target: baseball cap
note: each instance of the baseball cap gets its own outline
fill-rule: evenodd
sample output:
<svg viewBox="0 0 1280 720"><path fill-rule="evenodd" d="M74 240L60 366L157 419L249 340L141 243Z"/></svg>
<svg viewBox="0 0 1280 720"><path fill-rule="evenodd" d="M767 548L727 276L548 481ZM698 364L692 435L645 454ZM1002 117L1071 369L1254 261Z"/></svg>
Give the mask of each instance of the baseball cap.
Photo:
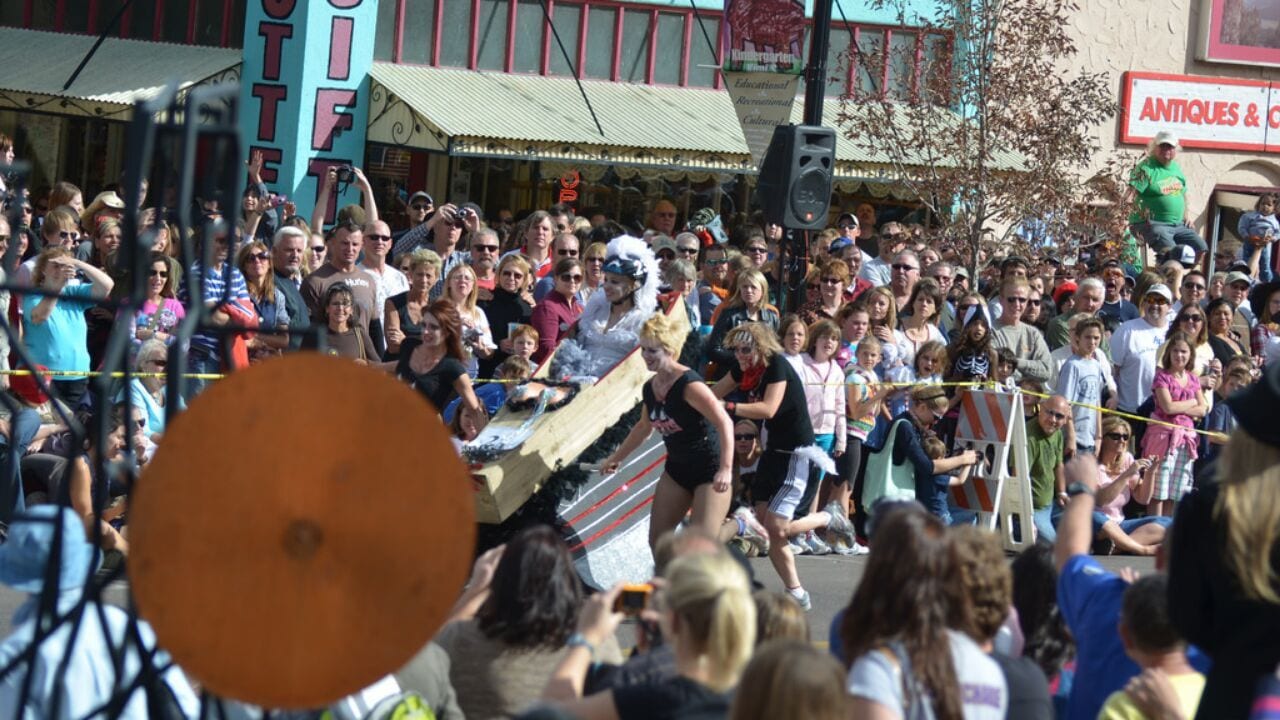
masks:
<svg viewBox="0 0 1280 720"><path fill-rule="evenodd" d="M851 213L845 212L837 216L836 225L838 227L845 224L851 224L856 227L861 226L856 216Z"/></svg>
<svg viewBox="0 0 1280 720"><path fill-rule="evenodd" d="M1176 148L1180 147L1179 139L1173 131L1163 130L1158 132L1152 140L1153 146L1157 146L1167 144Z"/></svg>
<svg viewBox="0 0 1280 720"><path fill-rule="evenodd" d="M833 254L841 251L846 248L851 246L854 244L849 238L839 237L832 241L828 249L828 252Z"/></svg>
<svg viewBox="0 0 1280 720"><path fill-rule="evenodd" d="M1238 271L1232 271L1225 277L1225 284L1228 286L1239 282L1243 282L1252 286L1252 278L1246 273Z"/></svg>
<svg viewBox="0 0 1280 720"><path fill-rule="evenodd" d="M677 247L673 238L664 234L658 234L653 237L650 246L655 256L664 249L672 251L673 255L676 251Z"/></svg>
<svg viewBox="0 0 1280 720"><path fill-rule="evenodd" d="M1173 260L1181 264L1183 267L1188 269L1195 266L1196 256L1194 249L1186 245L1179 245L1172 248L1166 256L1166 261Z"/></svg>
<svg viewBox="0 0 1280 720"><path fill-rule="evenodd" d="M1168 286L1162 283L1155 283L1148 288L1143 298L1153 295L1158 295L1164 298L1169 302L1173 302L1173 295Z"/></svg>
<svg viewBox="0 0 1280 720"><path fill-rule="evenodd" d="M411 206L415 200L421 199L425 200L429 204L434 205L434 200L426 191L418 191L411 195L408 202Z"/></svg>

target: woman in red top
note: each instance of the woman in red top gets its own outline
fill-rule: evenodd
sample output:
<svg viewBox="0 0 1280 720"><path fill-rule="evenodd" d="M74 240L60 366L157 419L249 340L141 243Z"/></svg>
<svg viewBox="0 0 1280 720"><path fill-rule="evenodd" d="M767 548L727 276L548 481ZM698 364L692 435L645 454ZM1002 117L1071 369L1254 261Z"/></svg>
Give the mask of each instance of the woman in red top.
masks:
<svg viewBox="0 0 1280 720"><path fill-rule="evenodd" d="M539 333L539 346L532 359L538 363L542 363L568 334L582 312L582 306L576 295L582 285L585 270L577 258L564 258L557 263L553 272L554 276L553 290L544 297L533 310L530 323Z"/></svg>

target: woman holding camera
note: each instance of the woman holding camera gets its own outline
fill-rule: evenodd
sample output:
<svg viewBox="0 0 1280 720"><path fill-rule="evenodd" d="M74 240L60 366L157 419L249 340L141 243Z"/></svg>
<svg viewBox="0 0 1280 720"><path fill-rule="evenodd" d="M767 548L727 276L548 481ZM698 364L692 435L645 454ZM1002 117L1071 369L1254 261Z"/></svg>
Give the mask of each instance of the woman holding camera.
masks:
<svg viewBox="0 0 1280 720"><path fill-rule="evenodd" d="M752 653L755 645L756 610L746 572L727 552L693 554L675 559L667 569L665 587L653 590L650 605L658 611L662 636L670 642L675 658L676 676L608 690L582 697L586 674L600 645L611 639L624 616L618 605L624 588L621 584L584 602L575 633L567 639L568 651L553 672L542 699L556 703L565 713L580 720L664 720L694 709L727 713L728 699Z"/></svg>

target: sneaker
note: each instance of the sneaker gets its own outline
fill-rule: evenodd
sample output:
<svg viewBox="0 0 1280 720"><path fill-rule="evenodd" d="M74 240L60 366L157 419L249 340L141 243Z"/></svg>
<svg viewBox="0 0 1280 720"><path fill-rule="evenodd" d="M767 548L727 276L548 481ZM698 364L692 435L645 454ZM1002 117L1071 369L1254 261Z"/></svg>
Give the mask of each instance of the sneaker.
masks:
<svg viewBox="0 0 1280 720"><path fill-rule="evenodd" d="M809 531L803 537L804 544L807 545L813 555L817 556L822 555L827 555L832 553L832 548L820 538L813 531Z"/></svg>
<svg viewBox="0 0 1280 720"><path fill-rule="evenodd" d="M831 501L823 510L829 514L830 518L827 528L834 533L846 539L851 545L856 542L855 531L853 525L849 520L845 511L837 502Z"/></svg>
<svg viewBox="0 0 1280 720"><path fill-rule="evenodd" d="M797 596L789 591L788 593L800 606L804 611L809 612L812 608L811 597L807 590L802 590L801 595Z"/></svg>
<svg viewBox="0 0 1280 720"><path fill-rule="evenodd" d="M740 507L732 515L735 519L740 520L746 529L745 533L740 536L755 547L761 557L768 554L770 544L766 530L756 518L753 512L748 507Z"/></svg>
<svg viewBox="0 0 1280 720"><path fill-rule="evenodd" d="M796 536L788 539L788 551L794 556L810 554L811 550L807 545L802 542L800 537Z"/></svg>

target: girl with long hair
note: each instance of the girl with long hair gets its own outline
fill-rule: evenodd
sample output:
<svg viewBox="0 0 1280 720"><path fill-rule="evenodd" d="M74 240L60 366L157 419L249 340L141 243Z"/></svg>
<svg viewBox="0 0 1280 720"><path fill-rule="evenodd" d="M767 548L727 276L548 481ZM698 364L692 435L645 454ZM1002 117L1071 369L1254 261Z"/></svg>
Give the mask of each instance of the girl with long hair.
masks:
<svg viewBox="0 0 1280 720"><path fill-rule="evenodd" d="M1161 424L1151 423L1143 436L1143 456L1160 459L1155 476L1155 486L1148 514L1171 516L1175 504L1192 486L1192 464L1198 453L1194 424L1208 413L1208 407L1197 376L1191 369L1193 360L1191 340L1184 332L1173 333L1167 341L1152 383L1152 394L1155 406L1151 416Z"/></svg>
<svg viewBox="0 0 1280 720"><path fill-rule="evenodd" d="M907 302L912 314L900 319L900 327L893 332L902 366L913 367L915 354L925 344L932 341L942 342L945 338L937 324L945 301L939 287L935 281L926 278L916 284Z"/></svg>
<svg viewBox="0 0 1280 720"><path fill-rule="evenodd" d="M956 557L942 521L916 506L883 510L889 516L879 520L872 539L874 547L863 576L842 619L840 634L844 652L850 663L846 688L851 696L851 717L879 720L921 717L920 711L908 709L925 702L938 720L962 720L967 710L1003 717L1008 702L1007 688L1000 668L964 633L972 624L972 611L965 596Z"/></svg>
<svg viewBox="0 0 1280 720"><path fill-rule="evenodd" d="M708 341L708 358L717 365L713 379L721 378L733 360L732 350L728 349L725 342L727 334L736 327L749 322L761 323L774 330L778 329L780 318L778 312L768 301L769 291L767 280L759 270L750 267L737 274L733 293L716 310L712 331Z"/></svg>
<svg viewBox="0 0 1280 720"><path fill-rule="evenodd" d="M421 338L404 340L398 361L382 363L381 367L394 371L398 378L410 384L439 410L443 410L454 396L462 397L462 404L478 417L488 418L475 393L465 367L465 355L461 340L462 326L458 311L451 301L441 299L432 303L423 315Z"/></svg>
<svg viewBox="0 0 1280 720"><path fill-rule="evenodd" d="M445 277L445 286L443 298L452 301L457 308L463 325L463 344L468 356L467 366L469 375L473 378L477 377L479 366L479 359L491 356L496 349L487 317L477 306L478 286L475 272L469 265L461 264L454 266Z"/></svg>
<svg viewBox="0 0 1280 720"><path fill-rule="evenodd" d="M625 459L656 430L662 435L668 459L656 489L650 519L649 542L652 549L659 537L676 526L692 510L690 524L714 535L729 511L733 462L732 421L700 376L677 360L687 335L682 327L664 313L657 313L643 325L640 336L641 355L648 369L656 374L642 388L644 412L624 441L602 464L604 474L616 473Z"/></svg>
<svg viewBox="0 0 1280 720"><path fill-rule="evenodd" d="M259 316L259 329L272 332L257 333L247 342L251 360L255 361L278 355L289 345L287 331L290 320L283 291L276 287L270 251L262 240L254 240L243 245L237 255L237 265L245 279L246 286L255 309Z"/></svg>
<svg viewBox="0 0 1280 720"><path fill-rule="evenodd" d="M859 298L858 303L868 311L869 323L869 333L881 342L882 358L877 370L883 375L889 370L902 364L894 332L897 327L897 307L893 293L886 285L869 289Z"/></svg>

